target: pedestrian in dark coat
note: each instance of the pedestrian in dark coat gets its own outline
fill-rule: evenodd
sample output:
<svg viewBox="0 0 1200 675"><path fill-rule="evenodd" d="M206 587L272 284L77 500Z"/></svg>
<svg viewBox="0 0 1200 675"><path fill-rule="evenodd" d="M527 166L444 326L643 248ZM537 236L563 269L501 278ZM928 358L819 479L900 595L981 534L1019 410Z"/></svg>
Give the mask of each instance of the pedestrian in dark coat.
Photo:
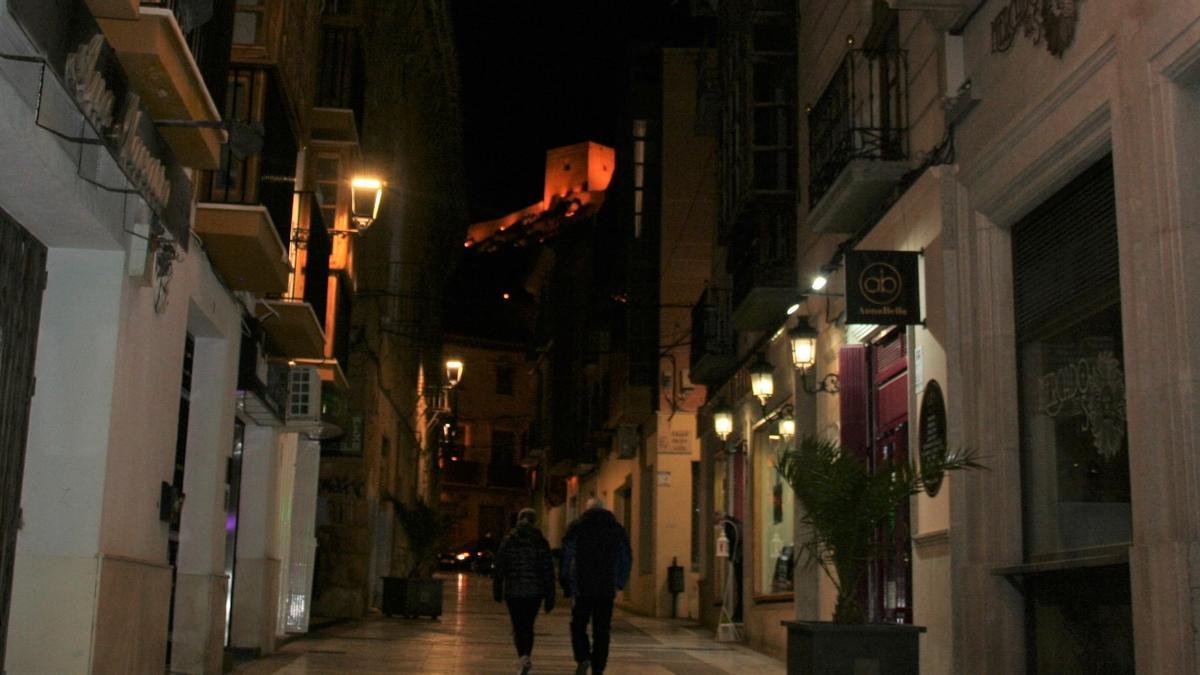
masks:
<svg viewBox="0 0 1200 675"><path fill-rule="evenodd" d="M590 668L593 675L602 675L607 664L614 599L617 591L623 589L628 581L632 563L631 549L626 531L600 499L589 499L583 514L570 525L563 540L563 558L560 578L567 596L573 598L571 626L572 647L578 675L585 675ZM589 621L592 626L592 639L590 645L587 631Z"/></svg>
<svg viewBox="0 0 1200 675"><path fill-rule="evenodd" d="M520 675L527 675L531 669L531 654L534 637L534 625L539 607L544 606L547 614L553 609L556 598L553 565L549 545L539 529L535 527L537 516L534 510L526 508L519 513L516 527L505 538L496 554L493 581L494 600L507 603L513 628L514 640L521 666Z"/></svg>

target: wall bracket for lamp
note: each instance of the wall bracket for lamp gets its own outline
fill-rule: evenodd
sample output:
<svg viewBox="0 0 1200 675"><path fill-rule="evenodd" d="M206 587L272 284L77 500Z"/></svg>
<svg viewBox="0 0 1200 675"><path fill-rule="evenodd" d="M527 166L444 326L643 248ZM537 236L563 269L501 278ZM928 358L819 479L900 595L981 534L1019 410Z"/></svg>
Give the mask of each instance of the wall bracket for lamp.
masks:
<svg viewBox="0 0 1200 675"><path fill-rule="evenodd" d="M808 368L801 372L800 382L802 387L806 393L811 394L827 393L832 395L836 394L840 391L839 382L839 377L837 373L829 373L817 381L814 373L814 381L811 387L808 383L808 371L813 370L812 368Z"/></svg>

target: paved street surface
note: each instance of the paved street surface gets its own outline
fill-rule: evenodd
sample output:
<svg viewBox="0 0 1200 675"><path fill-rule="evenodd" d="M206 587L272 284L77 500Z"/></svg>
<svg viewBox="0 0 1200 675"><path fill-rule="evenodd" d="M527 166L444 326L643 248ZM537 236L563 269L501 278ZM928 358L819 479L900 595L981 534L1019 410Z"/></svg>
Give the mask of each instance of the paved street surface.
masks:
<svg viewBox="0 0 1200 675"><path fill-rule="evenodd" d="M377 615L358 621L331 626L289 643L273 654L237 667L236 672L251 674L417 673L466 674L517 673L518 667L505 608L491 600L490 579L467 575L447 577L444 613L440 620L388 618ZM783 663L739 646L716 642L709 631L690 622L650 619L617 611L613 623L613 641L607 673L649 675L717 675L727 673L766 675L786 672ZM536 626L536 640L533 652L534 673L575 673L569 638L569 608L563 603L550 614L540 613Z"/></svg>

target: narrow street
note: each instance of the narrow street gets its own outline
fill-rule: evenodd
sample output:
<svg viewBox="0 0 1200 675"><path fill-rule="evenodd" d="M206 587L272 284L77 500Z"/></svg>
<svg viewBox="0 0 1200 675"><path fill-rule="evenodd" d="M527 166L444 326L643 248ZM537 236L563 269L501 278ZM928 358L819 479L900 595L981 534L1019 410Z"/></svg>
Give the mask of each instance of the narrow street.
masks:
<svg viewBox="0 0 1200 675"><path fill-rule="evenodd" d="M516 672L518 668L505 608L491 600L490 579L462 574L446 578L444 612L440 620L389 618L377 614L359 621L326 627L285 645L276 653L241 665L234 672L250 674L387 673L487 674ZM782 663L741 646L715 642L710 631L691 622L647 618L617 611L613 623L613 643L607 672L614 674L664 674L711 675L752 672L759 675L785 672ZM574 673L569 636L569 605L564 602L550 614L539 615L533 657L534 673Z"/></svg>

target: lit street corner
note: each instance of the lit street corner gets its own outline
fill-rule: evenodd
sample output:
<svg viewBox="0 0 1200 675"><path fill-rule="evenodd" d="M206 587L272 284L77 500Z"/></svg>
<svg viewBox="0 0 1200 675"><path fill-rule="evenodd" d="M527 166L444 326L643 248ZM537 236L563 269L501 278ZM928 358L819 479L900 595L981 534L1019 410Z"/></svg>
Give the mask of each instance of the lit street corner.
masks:
<svg viewBox="0 0 1200 675"><path fill-rule="evenodd" d="M489 578L463 574L446 578L443 616L439 620L390 618L375 614L361 620L331 626L290 642L271 655L239 666L235 672L251 675L282 674L391 673L484 674L518 672L518 663L511 640L508 616L503 605L492 602ZM716 642L710 631L689 621L646 618L619 611L614 615L612 645L607 673L714 675L725 673L783 674L783 663L740 646ZM563 599L551 614L539 614L533 655L534 673L575 673L569 634L569 603Z"/></svg>

